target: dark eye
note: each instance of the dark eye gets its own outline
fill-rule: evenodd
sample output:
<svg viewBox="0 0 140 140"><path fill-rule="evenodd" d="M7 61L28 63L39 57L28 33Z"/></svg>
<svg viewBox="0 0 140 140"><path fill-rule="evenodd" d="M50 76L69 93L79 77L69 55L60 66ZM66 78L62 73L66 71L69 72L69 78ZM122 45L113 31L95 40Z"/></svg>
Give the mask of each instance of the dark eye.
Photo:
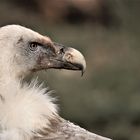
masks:
<svg viewBox="0 0 140 140"><path fill-rule="evenodd" d="M34 42L33 42L29 44L29 47L31 51L36 51L38 47L38 43Z"/></svg>

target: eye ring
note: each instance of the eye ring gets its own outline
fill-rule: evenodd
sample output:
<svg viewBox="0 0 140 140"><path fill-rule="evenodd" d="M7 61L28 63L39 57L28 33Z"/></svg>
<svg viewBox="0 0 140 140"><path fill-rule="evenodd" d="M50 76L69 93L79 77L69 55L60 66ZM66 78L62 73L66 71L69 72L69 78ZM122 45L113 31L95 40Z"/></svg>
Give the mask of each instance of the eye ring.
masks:
<svg viewBox="0 0 140 140"><path fill-rule="evenodd" d="M39 45L35 42L31 42L29 45L30 50L32 51L36 51L38 46Z"/></svg>

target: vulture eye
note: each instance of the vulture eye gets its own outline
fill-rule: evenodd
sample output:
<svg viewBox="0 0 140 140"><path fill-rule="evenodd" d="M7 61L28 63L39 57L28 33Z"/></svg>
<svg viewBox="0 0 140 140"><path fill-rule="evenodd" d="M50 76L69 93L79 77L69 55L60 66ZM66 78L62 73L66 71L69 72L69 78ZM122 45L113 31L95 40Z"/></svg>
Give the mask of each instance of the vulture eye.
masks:
<svg viewBox="0 0 140 140"><path fill-rule="evenodd" d="M36 51L38 46L38 43L34 42L31 42L29 45L30 50L32 51Z"/></svg>

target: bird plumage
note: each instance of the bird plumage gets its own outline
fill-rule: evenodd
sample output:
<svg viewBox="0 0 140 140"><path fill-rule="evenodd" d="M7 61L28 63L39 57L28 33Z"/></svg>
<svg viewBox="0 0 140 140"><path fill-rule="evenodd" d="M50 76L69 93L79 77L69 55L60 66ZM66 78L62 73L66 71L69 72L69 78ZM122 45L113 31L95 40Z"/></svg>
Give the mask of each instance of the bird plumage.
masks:
<svg viewBox="0 0 140 140"><path fill-rule="evenodd" d="M8 25L0 28L0 53L1 51L0 60L0 139L3 140L67 140L94 140L97 138L100 140L104 140L106 139L95 134L89 132L61 118L58 114L57 110L57 106L53 103L54 99L47 94L47 88L45 88L41 85L38 84L37 80L32 80L31 84L28 84L22 80L29 74L38 70L53 68L58 69L64 68L65 69L80 70L84 71L86 66L84 58L82 54L78 51L72 48L65 48L59 44L53 43L50 38L40 35L40 34L29 29L18 25Z"/></svg>

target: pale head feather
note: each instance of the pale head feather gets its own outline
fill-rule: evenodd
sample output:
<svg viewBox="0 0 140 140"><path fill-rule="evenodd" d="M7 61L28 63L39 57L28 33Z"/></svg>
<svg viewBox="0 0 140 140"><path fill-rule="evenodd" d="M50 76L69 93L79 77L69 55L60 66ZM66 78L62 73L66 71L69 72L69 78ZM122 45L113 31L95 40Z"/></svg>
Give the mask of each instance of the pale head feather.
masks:
<svg viewBox="0 0 140 140"><path fill-rule="evenodd" d="M0 60L0 94L3 98L3 101L0 101L0 139L5 140L27 140L31 138L34 134L36 132L45 127L49 127L51 118L54 118L57 113L57 108L55 104L53 103L53 99L47 94L46 93L46 89L41 86L38 85L36 80L31 82L31 84L24 84L21 82L19 77L22 77L22 75L26 75L27 73L25 65L20 64L16 65L19 59L21 59L20 56L17 54L18 48L14 49L18 39L22 36L26 40L32 39L33 40L44 37L38 33L26 28L18 25L9 25L11 26L6 26L2 28L0 28L0 53L1 51ZM28 64L26 62L27 66L28 68Z"/></svg>

